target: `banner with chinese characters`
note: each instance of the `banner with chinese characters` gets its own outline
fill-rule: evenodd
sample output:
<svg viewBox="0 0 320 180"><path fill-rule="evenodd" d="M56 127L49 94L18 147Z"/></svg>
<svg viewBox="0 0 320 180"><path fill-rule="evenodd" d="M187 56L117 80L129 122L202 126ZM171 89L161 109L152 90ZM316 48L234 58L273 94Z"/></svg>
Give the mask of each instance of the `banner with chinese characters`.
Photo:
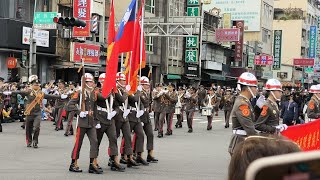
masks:
<svg viewBox="0 0 320 180"><path fill-rule="evenodd" d="M244 30L244 21L236 21L236 28L239 28L240 29L240 33L239 42L238 40L235 44L235 59L234 57L235 62L242 62L243 58L243 40L244 34L243 36Z"/></svg>
<svg viewBox="0 0 320 180"><path fill-rule="evenodd" d="M240 31L238 28L231 28L227 29L216 29L216 41L221 42L235 42L239 41Z"/></svg>
<svg viewBox="0 0 320 180"><path fill-rule="evenodd" d="M317 20L317 37L318 41L316 42L319 42L320 40L320 17L318 17ZM317 43L317 55L319 58L320 54L320 43Z"/></svg>
<svg viewBox="0 0 320 180"><path fill-rule="evenodd" d="M71 54L71 61L78 62L76 63L81 63L81 58L84 58L84 63L89 64L99 64L100 52L100 46L91 44L77 43L72 43L71 46L72 49Z"/></svg>
<svg viewBox="0 0 320 180"><path fill-rule="evenodd" d="M73 17L86 22L86 27L73 27L73 37L90 37L90 15L91 17L90 6L91 0L73 0Z"/></svg>
<svg viewBox="0 0 320 180"><path fill-rule="evenodd" d="M281 133L284 136L290 139L298 144L301 148L301 149L305 151L318 150L320 149L320 140L319 142L320 134L320 120L318 119L311 122L304 124L293 126L289 126L289 128Z"/></svg>
<svg viewBox="0 0 320 180"><path fill-rule="evenodd" d="M309 48L309 58L315 58L316 54L316 45L317 41L316 36L317 30L316 26L311 26L310 29Z"/></svg>
<svg viewBox="0 0 320 180"><path fill-rule="evenodd" d="M275 30L274 33L274 47L273 51L274 57L274 62L272 68L274 70L280 70L281 68L281 58L282 42L282 30Z"/></svg>

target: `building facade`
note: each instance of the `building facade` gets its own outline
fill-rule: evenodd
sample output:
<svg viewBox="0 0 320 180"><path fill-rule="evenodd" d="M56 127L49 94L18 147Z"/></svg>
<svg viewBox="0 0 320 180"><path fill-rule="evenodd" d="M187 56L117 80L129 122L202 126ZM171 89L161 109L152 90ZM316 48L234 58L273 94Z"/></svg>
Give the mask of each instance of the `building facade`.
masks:
<svg viewBox="0 0 320 180"><path fill-rule="evenodd" d="M318 0L293 0L289 2L285 0L280 0L275 2L275 12L273 24L275 30L282 30L282 48L281 69L273 72L275 77L279 78L282 81L292 86L296 84L301 84L304 82L304 87L306 87L313 82L314 78L315 79L311 73L307 75L303 72L303 67L293 66L293 58L308 58L311 56L313 56L310 50L310 26L318 26L318 18L320 15L320 8ZM316 53L315 59L316 65L319 61L319 55L320 54Z"/></svg>

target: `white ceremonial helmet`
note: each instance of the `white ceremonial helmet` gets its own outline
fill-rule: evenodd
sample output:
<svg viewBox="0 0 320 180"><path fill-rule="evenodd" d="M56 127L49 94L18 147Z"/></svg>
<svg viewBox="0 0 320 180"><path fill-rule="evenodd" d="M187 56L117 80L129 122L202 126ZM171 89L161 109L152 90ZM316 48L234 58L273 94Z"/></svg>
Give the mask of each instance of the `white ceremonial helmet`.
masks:
<svg viewBox="0 0 320 180"><path fill-rule="evenodd" d="M105 75L107 74L103 73L101 74L100 75L98 81L101 83L105 81Z"/></svg>
<svg viewBox="0 0 320 180"><path fill-rule="evenodd" d="M266 82L265 86L265 90L274 91L278 90L279 91L283 91L282 89L282 85L280 81L276 79L270 79Z"/></svg>
<svg viewBox="0 0 320 180"><path fill-rule="evenodd" d="M320 93L320 86L318 85L312 85L309 90L309 93L311 93L315 94Z"/></svg>
<svg viewBox="0 0 320 180"><path fill-rule="evenodd" d="M118 81L122 80L126 80L126 76L121 72L118 72L116 75L116 80Z"/></svg>
<svg viewBox="0 0 320 180"><path fill-rule="evenodd" d="M31 83L35 82L39 83L39 80L37 75L31 75L29 78L29 82Z"/></svg>
<svg viewBox="0 0 320 180"><path fill-rule="evenodd" d="M142 76L140 79L141 86L142 85L150 85L150 81L149 80L146 76Z"/></svg>
<svg viewBox="0 0 320 180"><path fill-rule="evenodd" d="M94 82L94 78L92 74L88 73L85 73L85 81L88 82Z"/></svg>
<svg viewBox="0 0 320 180"><path fill-rule="evenodd" d="M247 72L245 72L241 74L238 79L238 84L244 85L246 86L250 86L257 87L257 83L258 83L257 79L254 74Z"/></svg>

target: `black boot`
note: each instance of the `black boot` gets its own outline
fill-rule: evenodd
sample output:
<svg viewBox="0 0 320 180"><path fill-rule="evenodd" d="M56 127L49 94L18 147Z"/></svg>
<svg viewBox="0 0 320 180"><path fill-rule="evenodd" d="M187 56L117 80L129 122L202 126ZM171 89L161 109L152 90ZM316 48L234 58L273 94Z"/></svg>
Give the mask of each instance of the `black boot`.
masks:
<svg viewBox="0 0 320 180"><path fill-rule="evenodd" d="M143 159L139 154L137 157L137 158L136 162L145 166L148 166L150 164L148 162Z"/></svg>
<svg viewBox="0 0 320 180"><path fill-rule="evenodd" d="M25 129L25 125L24 124L20 126L22 127L20 128Z"/></svg>
<svg viewBox="0 0 320 180"><path fill-rule="evenodd" d="M212 126L208 126L207 129L208 130L212 130Z"/></svg>
<svg viewBox="0 0 320 180"><path fill-rule="evenodd" d="M118 164L113 160L111 160L110 165L112 171L116 171L123 172L125 171L125 167L121 166L122 165Z"/></svg>
<svg viewBox="0 0 320 180"><path fill-rule="evenodd" d="M27 145L27 147L31 147L32 146L30 141Z"/></svg>
<svg viewBox="0 0 320 180"><path fill-rule="evenodd" d="M74 135L74 134L73 130L69 132L69 135Z"/></svg>
<svg viewBox="0 0 320 180"><path fill-rule="evenodd" d="M57 127L56 126L55 131L59 131L59 128Z"/></svg>
<svg viewBox="0 0 320 180"><path fill-rule="evenodd" d="M125 160L124 156L121 156L120 163L123 164L127 164L127 160Z"/></svg>
<svg viewBox="0 0 320 180"><path fill-rule="evenodd" d="M37 149L38 147L38 143L34 142L33 144L33 148Z"/></svg>
<svg viewBox="0 0 320 180"><path fill-rule="evenodd" d="M177 124L175 124L175 127L178 128L180 126Z"/></svg>
<svg viewBox="0 0 320 180"><path fill-rule="evenodd" d="M74 172L79 173L83 171L78 167L78 165L76 163L71 163L70 167L69 168L70 173L71 172Z"/></svg>
<svg viewBox="0 0 320 180"><path fill-rule="evenodd" d="M193 129L191 128L189 128L188 133L192 133L193 131Z"/></svg>
<svg viewBox="0 0 320 180"><path fill-rule="evenodd" d="M2 125L0 125L0 132L2 132Z"/></svg>
<svg viewBox="0 0 320 180"><path fill-rule="evenodd" d="M89 171L88 169L89 173L99 174L103 174L102 173L97 166L96 166L92 163L90 163L89 167Z"/></svg>
<svg viewBox="0 0 320 180"><path fill-rule="evenodd" d="M135 166L139 166L139 164L133 160L129 158L128 157L127 163L127 167L130 168Z"/></svg>
<svg viewBox="0 0 320 180"><path fill-rule="evenodd" d="M148 155L147 158L147 162L156 163L158 162L158 159L155 158L150 155Z"/></svg>
<svg viewBox="0 0 320 180"><path fill-rule="evenodd" d="M163 136L163 133L161 133L159 132L157 137L160 138L164 137Z"/></svg>

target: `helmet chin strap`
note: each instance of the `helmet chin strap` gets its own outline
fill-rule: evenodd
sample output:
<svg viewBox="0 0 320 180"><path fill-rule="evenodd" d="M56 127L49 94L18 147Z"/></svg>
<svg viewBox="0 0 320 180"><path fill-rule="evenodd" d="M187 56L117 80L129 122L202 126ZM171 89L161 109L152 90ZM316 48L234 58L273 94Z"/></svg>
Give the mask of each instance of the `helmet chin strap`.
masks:
<svg viewBox="0 0 320 180"><path fill-rule="evenodd" d="M250 86L248 86L248 89L252 96L252 98L256 98L256 94L255 96L252 91Z"/></svg>
<svg viewBox="0 0 320 180"><path fill-rule="evenodd" d="M280 101L281 99L276 98L276 96L275 96L273 91L270 91L272 96L273 96L276 101Z"/></svg>
<svg viewBox="0 0 320 180"><path fill-rule="evenodd" d="M89 84L86 84L86 87L91 90L94 88L87 85Z"/></svg>

